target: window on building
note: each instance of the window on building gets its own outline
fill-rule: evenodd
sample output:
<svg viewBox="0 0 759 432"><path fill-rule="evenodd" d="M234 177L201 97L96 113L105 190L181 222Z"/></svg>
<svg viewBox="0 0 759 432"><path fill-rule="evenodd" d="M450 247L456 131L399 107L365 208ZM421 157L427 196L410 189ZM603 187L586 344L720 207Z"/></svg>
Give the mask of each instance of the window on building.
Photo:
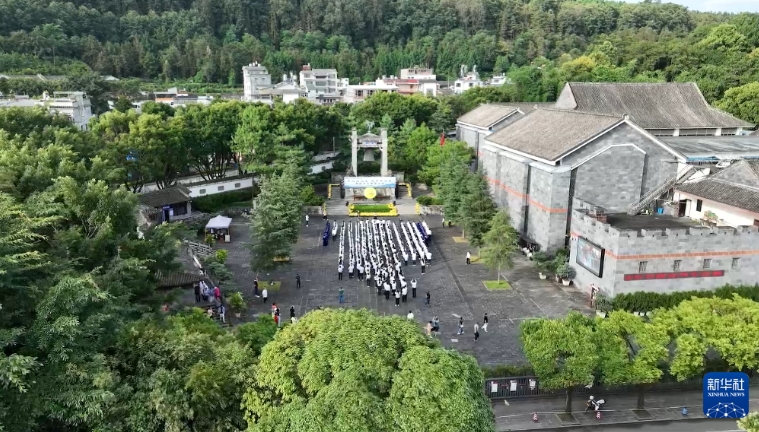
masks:
<svg viewBox="0 0 759 432"><path fill-rule="evenodd" d="M640 262L639 263L639 267L638 272L641 273L646 273L647 261L642 261Z"/></svg>
<svg viewBox="0 0 759 432"><path fill-rule="evenodd" d="M199 192L199 194L204 195L202 194L206 194L206 189L200 189Z"/></svg>
<svg viewBox="0 0 759 432"><path fill-rule="evenodd" d="M217 191L224 191L224 186L218 186L217 189Z"/></svg>
<svg viewBox="0 0 759 432"><path fill-rule="evenodd" d="M234 186L235 188L239 188L241 187L241 183L235 183Z"/></svg>
<svg viewBox="0 0 759 432"><path fill-rule="evenodd" d="M723 128L721 132L721 135L724 136L733 136L737 134L737 128Z"/></svg>
<svg viewBox="0 0 759 432"><path fill-rule="evenodd" d="M673 266L673 271L678 271L682 268L681 267L682 260L675 260Z"/></svg>
<svg viewBox="0 0 759 432"><path fill-rule="evenodd" d="M739 268L740 258L733 258L732 261L732 266L731 264L732 269L736 269Z"/></svg>
<svg viewBox="0 0 759 432"><path fill-rule="evenodd" d="M363 90L356 90L356 96L359 97L363 97Z"/></svg>
<svg viewBox="0 0 759 432"><path fill-rule="evenodd" d="M703 269L710 269L711 267L711 259L707 259L709 258L703 260Z"/></svg>
<svg viewBox="0 0 759 432"><path fill-rule="evenodd" d="M696 211L700 212L702 211L702 207L703 201L699 199L698 198L696 205Z"/></svg>

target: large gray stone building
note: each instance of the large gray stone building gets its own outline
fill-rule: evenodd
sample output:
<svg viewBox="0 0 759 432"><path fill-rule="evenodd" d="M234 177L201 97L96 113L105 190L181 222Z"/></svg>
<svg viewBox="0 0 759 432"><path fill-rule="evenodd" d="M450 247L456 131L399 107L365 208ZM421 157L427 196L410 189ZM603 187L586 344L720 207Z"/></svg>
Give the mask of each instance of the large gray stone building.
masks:
<svg viewBox="0 0 759 432"><path fill-rule="evenodd" d="M621 264L600 270L611 279L590 278L576 262L576 239L584 238L583 246L598 244L612 256L636 256L635 247L644 248L646 241L626 240L639 237L641 232L661 232L667 228L673 237L696 227L696 223L686 218L678 221L676 207L671 204L674 186L694 178L710 174L710 169L725 159L735 159L734 144L743 140L753 140L742 145L741 158L759 157L759 140L746 136L752 125L708 105L695 84L602 84L568 83L553 107L540 106L527 113L514 107L513 114L487 117L493 108L480 110L482 118L467 113L458 124L460 134L469 144L464 126L491 123L493 130L475 139L478 163L484 168L497 204L506 209L526 244L549 251L570 247L573 258L572 264L578 271L576 283L586 289L594 282L611 294L624 291L615 284L632 272ZM694 253L707 241L693 234L676 241L659 241L651 254L681 253L680 249ZM706 135L716 142L705 157L702 140ZM706 254L731 252L713 245L701 251ZM603 222L588 222L588 213L601 213ZM737 227L729 230L751 236L753 232L748 228ZM615 233L630 230L639 233L634 236L623 234ZM650 211L654 216L638 216L641 210ZM734 280L755 280L744 275ZM611 231L607 239L598 233ZM619 221L616 229L608 221ZM649 285L654 290L667 288ZM573 207L582 202L583 209ZM728 242L715 242L726 247ZM509 110L501 108L501 115Z"/></svg>

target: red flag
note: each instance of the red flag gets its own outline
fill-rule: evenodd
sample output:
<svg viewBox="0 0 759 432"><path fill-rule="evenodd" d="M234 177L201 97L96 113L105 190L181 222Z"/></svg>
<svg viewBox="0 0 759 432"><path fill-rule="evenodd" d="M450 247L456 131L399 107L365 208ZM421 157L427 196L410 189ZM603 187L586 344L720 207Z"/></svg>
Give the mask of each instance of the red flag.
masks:
<svg viewBox="0 0 759 432"><path fill-rule="evenodd" d="M440 139L440 145L441 147L444 146L445 142L445 135L446 134L442 133Z"/></svg>

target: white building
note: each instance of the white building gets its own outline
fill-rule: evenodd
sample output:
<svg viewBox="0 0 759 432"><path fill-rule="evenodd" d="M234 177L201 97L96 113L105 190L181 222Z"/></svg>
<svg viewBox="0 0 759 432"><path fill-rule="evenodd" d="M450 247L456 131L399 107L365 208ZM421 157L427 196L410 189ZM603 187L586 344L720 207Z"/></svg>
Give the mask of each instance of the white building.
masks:
<svg viewBox="0 0 759 432"><path fill-rule="evenodd" d="M350 104L362 101L376 93L398 93L398 86L385 84L382 80L377 80L377 83L367 83L359 85L348 85L344 94L343 101Z"/></svg>
<svg viewBox="0 0 759 432"><path fill-rule="evenodd" d="M329 105L341 101L350 81L346 78L339 78L336 69L312 69L309 63L302 68L299 74L299 80L300 86L304 88L310 101L324 105Z"/></svg>
<svg viewBox="0 0 759 432"><path fill-rule="evenodd" d="M481 80L475 66L473 66L472 71L468 71L468 67L462 64L460 72L460 78L455 81L453 90L455 94L460 94L470 89L478 87L482 87L487 84Z"/></svg>
<svg viewBox="0 0 759 432"><path fill-rule="evenodd" d="M40 100L31 99L27 96L18 96L7 99L0 99L0 108L23 108L42 107L47 109L51 114L55 113L63 115L69 118L76 126L82 130L86 130L92 116L91 101L84 92L55 92L51 99L46 91Z"/></svg>
<svg viewBox="0 0 759 432"><path fill-rule="evenodd" d="M436 81L437 79L434 73L434 69L430 68L423 68L416 66L412 68L402 69L400 71L400 79L413 79L426 81L427 80Z"/></svg>
<svg viewBox="0 0 759 432"><path fill-rule="evenodd" d="M247 101L251 101L257 98L258 91L262 89L267 89L272 87L271 76L265 66L261 65L257 62L255 62L243 67L243 74L244 96L243 100Z"/></svg>
<svg viewBox="0 0 759 432"><path fill-rule="evenodd" d="M490 86L502 86L508 84L512 84L512 81L504 74L499 74L501 75L496 75L492 76L488 82L489 87Z"/></svg>

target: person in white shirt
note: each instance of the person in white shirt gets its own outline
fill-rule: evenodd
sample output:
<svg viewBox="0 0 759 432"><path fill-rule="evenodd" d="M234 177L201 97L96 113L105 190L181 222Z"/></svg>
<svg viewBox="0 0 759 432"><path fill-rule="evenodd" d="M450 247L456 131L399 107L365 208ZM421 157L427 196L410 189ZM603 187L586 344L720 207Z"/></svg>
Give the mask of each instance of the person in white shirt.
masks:
<svg viewBox="0 0 759 432"><path fill-rule="evenodd" d="M403 255L404 265L407 266L408 264L408 254L404 251L402 255Z"/></svg>
<svg viewBox="0 0 759 432"><path fill-rule="evenodd" d="M407 301L407 289L404 285L401 290L402 298L402 302L406 303Z"/></svg>
<svg viewBox="0 0 759 432"><path fill-rule="evenodd" d="M469 265L471 264L471 256L470 252L467 252L466 255L466 264Z"/></svg>
<svg viewBox="0 0 759 432"><path fill-rule="evenodd" d="M414 319L414 315L413 315L412 311L409 311L408 315L407 313L407 319L412 320Z"/></svg>
<svg viewBox="0 0 759 432"><path fill-rule="evenodd" d="M384 292L386 300L389 300L391 289L390 291L390 286L386 281L384 284Z"/></svg>
<svg viewBox="0 0 759 432"><path fill-rule="evenodd" d="M264 288L261 294L263 301L263 303L266 303L268 298L268 290L265 288Z"/></svg>
<svg viewBox="0 0 759 432"><path fill-rule="evenodd" d="M353 264L350 264L349 267L349 279L352 279L354 275L354 268Z"/></svg>
<svg viewBox="0 0 759 432"><path fill-rule="evenodd" d="M411 254L412 264L414 266L416 266L416 252L412 250Z"/></svg>
<svg viewBox="0 0 759 432"><path fill-rule="evenodd" d="M305 223L307 227L309 224L309 216L307 213L305 216Z"/></svg>
<svg viewBox="0 0 759 432"><path fill-rule="evenodd" d="M338 266L338 280L342 280L343 278L343 265L341 261Z"/></svg>
<svg viewBox="0 0 759 432"><path fill-rule="evenodd" d="M400 306L400 301L401 295L400 291L396 291L395 294L395 304L396 306Z"/></svg>

